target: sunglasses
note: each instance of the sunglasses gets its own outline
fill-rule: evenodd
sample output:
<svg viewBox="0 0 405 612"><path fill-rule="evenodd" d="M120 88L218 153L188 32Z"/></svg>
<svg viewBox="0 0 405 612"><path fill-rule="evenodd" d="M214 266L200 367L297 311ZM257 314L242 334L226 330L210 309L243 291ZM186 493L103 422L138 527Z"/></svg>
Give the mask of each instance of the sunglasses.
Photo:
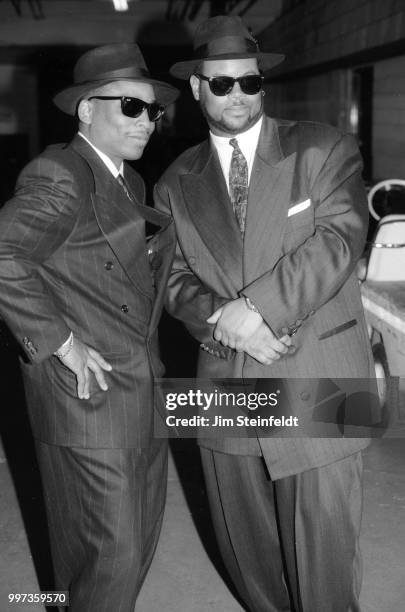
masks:
<svg viewBox="0 0 405 612"><path fill-rule="evenodd" d="M209 83L209 87L212 93L217 96L224 96L230 93L234 86L235 82L238 82L242 92L248 95L255 95L261 90L264 77L261 75L254 74L235 78L228 76L216 76L208 77L204 75L196 73L196 77Z"/></svg>
<svg viewBox="0 0 405 612"><path fill-rule="evenodd" d="M156 102L148 103L138 98L122 96L91 96L88 100L96 99L103 100L121 100L121 110L124 115L131 118L138 118L143 112L146 109L150 121L155 122L161 118L165 111L165 107Z"/></svg>

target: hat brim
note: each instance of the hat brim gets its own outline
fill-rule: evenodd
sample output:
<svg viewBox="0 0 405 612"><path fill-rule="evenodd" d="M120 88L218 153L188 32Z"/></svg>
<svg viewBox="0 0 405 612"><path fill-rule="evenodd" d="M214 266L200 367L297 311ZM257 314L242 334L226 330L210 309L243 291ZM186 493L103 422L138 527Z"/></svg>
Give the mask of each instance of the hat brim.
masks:
<svg viewBox="0 0 405 612"><path fill-rule="evenodd" d="M102 80L92 81L68 87L57 94L52 100L58 108L69 115L75 115L79 101L90 91L115 81L126 81L148 83L153 86L156 100L160 105L167 106L174 102L180 94L179 90L167 83L153 79L146 78L127 78L120 77Z"/></svg>
<svg viewBox="0 0 405 612"><path fill-rule="evenodd" d="M285 59L285 55L281 54L260 52L258 53L229 53L198 59L175 63L170 69L170 74L177 78L186 80L193 74L196 67L203 62L231 59L241 59L256 58L260 64L260 69L265 72L278 65Z"/></svg>

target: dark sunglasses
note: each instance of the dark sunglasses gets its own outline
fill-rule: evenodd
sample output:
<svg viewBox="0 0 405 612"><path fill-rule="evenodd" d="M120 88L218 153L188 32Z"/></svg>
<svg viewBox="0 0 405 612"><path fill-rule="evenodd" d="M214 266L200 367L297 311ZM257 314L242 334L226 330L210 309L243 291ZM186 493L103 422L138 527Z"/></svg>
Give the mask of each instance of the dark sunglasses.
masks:
<svg viewBox="0 0 405 612"><path fill-rule="evenodd" d="M162 117L165 111L165 107L156 102L148 103L138 98L122 96L91 96L88 100L96 99L103 100L121 100L121 110L123 114L128 117L135 118L139 117L143 112L146 109L150 121L155 122Z"/></svg>
<svg viewBox="0 0 405 612"><path fill-rule="evenodd" d="M261 90L264 77L261 75L248 75L235 78L228 76L216 76L208 77L204 75L196 73L195 76L200 79L207 81L209 84L210 89L213 94L217 96L224 96L230 93L234 86L235 82L238 82L242 92L248 95L255 95Z"/></svg>

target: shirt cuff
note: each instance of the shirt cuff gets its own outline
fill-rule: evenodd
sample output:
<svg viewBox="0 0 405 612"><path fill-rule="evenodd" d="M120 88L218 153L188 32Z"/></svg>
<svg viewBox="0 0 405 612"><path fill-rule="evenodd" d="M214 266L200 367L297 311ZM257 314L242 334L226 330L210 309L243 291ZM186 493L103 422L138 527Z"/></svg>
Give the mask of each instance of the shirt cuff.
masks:
<svg viewBox="0 0 405 612"><path fill-rule="evenodd" d="M66 341L59 347L57 351L54 352L54 355L59 356L62 352L63 354L68 347L69 347L72 342L73 338L73 332L70 332L70 334Z"/></svg>

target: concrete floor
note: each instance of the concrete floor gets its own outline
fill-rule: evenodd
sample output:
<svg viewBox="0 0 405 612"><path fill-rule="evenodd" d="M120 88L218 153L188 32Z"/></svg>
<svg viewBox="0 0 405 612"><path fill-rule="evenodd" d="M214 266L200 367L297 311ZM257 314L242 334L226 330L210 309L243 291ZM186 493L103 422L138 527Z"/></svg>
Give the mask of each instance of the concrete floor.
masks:
<svg viewBox="0 0 405 612"><path fill-rule="evenodd" d="M219 558L211 528L197 453L192 441L183 440L174 444L170 462L168 496L164 525L159 545L150 571L138 600L137 612L205 612L209 611L236 612L244 610L231 591ZM403 467L405 463L405 439L384 439L374 441L365 454L365 488L362 542L364 565L364 577L362 593L362 612L399 612L405 608L405 475ZM42 610L42 606L9 604L7 596L8 592L35 592L39 590L38 579L46 585L50 572L48 552L40 537L44 526L38 507L37 480L29 474L30 485L22 493L19 488L18 469L22 467L6 461L4 451L0 449L0 611L28 612ZM35 554L38 577L35 571L26 533L30 533L30 542ZM14 473L16 488L13 483L10 471ZM25 530L20 506L23 510Z"/></svg>

